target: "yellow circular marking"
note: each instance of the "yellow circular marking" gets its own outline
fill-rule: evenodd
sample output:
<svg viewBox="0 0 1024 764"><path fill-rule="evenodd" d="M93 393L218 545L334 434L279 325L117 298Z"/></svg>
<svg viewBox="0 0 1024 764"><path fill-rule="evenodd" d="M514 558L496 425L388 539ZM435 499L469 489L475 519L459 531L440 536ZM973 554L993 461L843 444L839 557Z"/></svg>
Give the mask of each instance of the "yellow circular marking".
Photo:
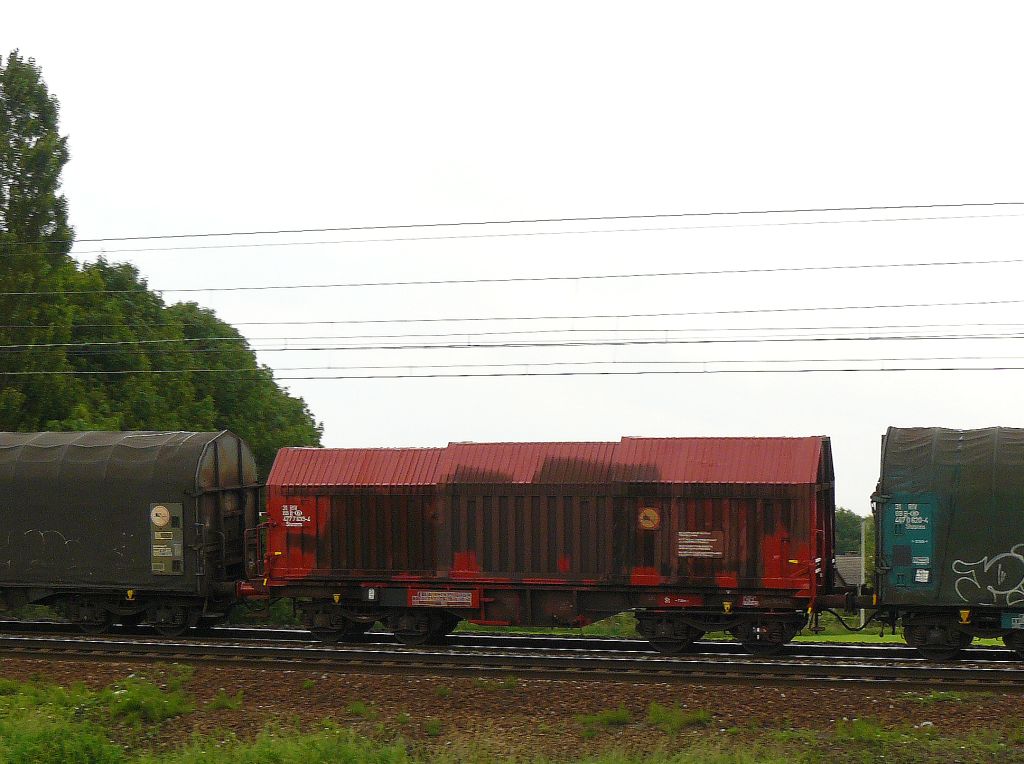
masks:
<svg viewBox="0 0 1024 764"><path fill-rule="evenodd" d="M638 514L638 523L640 528L644 530L655 530L659 528L661 520L659 509L652 507L641 508Z"/></svg>
<svg viewBox="0 0 1024 764"><path fill-rule="evenodd" d="M151 521L154 526L162 528L168 524L170 520L170 513L166 506L158 505L151 508Z"/></svg>

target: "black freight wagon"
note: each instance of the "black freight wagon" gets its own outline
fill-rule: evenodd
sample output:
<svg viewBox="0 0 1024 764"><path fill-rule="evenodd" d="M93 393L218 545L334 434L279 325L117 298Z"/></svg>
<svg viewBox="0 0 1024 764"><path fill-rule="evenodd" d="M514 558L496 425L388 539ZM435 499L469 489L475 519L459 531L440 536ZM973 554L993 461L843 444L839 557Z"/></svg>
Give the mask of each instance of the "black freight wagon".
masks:
<svg viewBox="0 0 1024 764"><path fill-rule="evenodd" d="M877 535L877 597L889 621L902 623L907 642L928 656L941 659L952 658L976 637L999 637L1024 656L1024 429L998 428L959 430L936 428L889 428L883 439L880 480L873 501Z"/></svg>
<svg viewBox="0 0 1024 764"><path fill-rule="evenodd" d="M30 603L53 605L86 631L101 631L115 620L126 623L149 622L165 633L179 633L202 618L221 615L234 599L235 582L244 578L246 529L256 526L258 502L255 461L246 443L229 431L200 433L173 432L0 433L0 608L14 608Z"/></svg>

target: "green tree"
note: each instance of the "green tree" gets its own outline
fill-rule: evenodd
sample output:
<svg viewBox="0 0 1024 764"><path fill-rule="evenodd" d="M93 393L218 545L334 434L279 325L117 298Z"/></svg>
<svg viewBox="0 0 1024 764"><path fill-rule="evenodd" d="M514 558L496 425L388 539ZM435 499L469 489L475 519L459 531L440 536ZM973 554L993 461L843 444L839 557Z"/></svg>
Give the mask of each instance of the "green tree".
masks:
<svg viewBox="0 0 1024 764"><path fill-rule="evenodd" d="M192 303L167 306L131 265L100 262L78 267L69 254L73 241L65 197L59 194L61 170L68 159L67 139L58 133L58 103L48 92L37 65L15 52L0 62L0 317L0 407L0 430L156 429L161 430L233 430L250 442L265 475L278 448L285 445L320 445L321 430L303 401L279 388L270 369L260 366L244 337L210 311Z"/></svg>
<svg viewBox="0 0 1024 764"><path fill-rule="evenodd" d="M70 307L61 299L25 293L61 291L76 270L68 254L73 240L65 197L59 193L61 171L69 156L66 139L58 131L59 104L49 93L35 62L12 51L5 63L0 56L0 314L4 319L0 332L0 345L31 344L32 349L6 348L0 351L0 426L11 429L33 428L42 420L70 416L80 395L80 384L64 375L28 376L25 372L65 370L67 366L62 349L52 345L70 340Z"/></svg>
<svg viewBox="0 0 1024 764"><path fill-rule="evenodd" d="M320 444L321 430L302 399L290 396L275 383L271 370L259 365L245 338L232 326L218 319L213 312L194 303L181 303L170 306L166 311L169 319L182 328L183 335L189 340L186 355L191 356L192 368L204 368L212 371L193 375L192 384L198 400L210 401L216 414L215 428L231 429L249 442L261 467L261 474L266 474L280 445L315 446Z"/></svg>
<svg viewBox="0 0 1024 764"><path fill-rule="evenodd" d="M863 518L851 510L839 506L836 510L836 552L840 554L860 554L861 548L861 522Z"/></svg>
<svg viewBox="0 0 1024 764"><path fill-rule="evenodd" d="M861 524L864 523L864 546L866 555L865 566L869 580L872 574L875 556L875 532L874 521L872 517L864 517L846 508L838 507L836 511L836 554L861 554Z"/></svg>

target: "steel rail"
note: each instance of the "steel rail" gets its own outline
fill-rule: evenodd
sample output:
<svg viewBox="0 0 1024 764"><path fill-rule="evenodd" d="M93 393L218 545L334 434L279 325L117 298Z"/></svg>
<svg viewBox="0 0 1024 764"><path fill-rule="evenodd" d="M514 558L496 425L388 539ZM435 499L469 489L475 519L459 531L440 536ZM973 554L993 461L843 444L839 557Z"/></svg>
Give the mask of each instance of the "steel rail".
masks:
<svg viewBox="0 0 1024 764"><path fill-rule="evenodd" d="M22 657L77 661L127 662L180 661L251 668L286 668L349 673L421 674L472 677L512 675L522 678L676 683L807 684L851 685L866 684L885 687L950 688L961 690L1007 690L1019 692L1024 684L1024 668L961 664L897 663L890 660L863 661L694 655L680 656L610 652L602 653L511 649L413 648L378 645L323 646L220 641L174 640L112 636L103 637L0 634L0 654L7 658Z"/></svg>
<svg viewBox="0 0 1024 764"><path fill-rule="evenodd" d="M591 636L457 632L448 636L445 644L452 647L521 648L535 650L605 651L654 653L653 647L644 639ZM783 648L778 658L813 657L831 659L848 658L910 660L920 660L915 649L900 643L862 644L794 641ZM307 642L314 646L321 645L309 632L298 628L232 626L199 627L190 632L190 638L253 641ZM67 634L79 634L77 627L66 623L47 621L26 622L0 621L0 632ZM1024 667L1024 662L1010 649L993 646L980 646L964 649L962 659L975 662L1015 662ZM690 655L745 655L744 648L735 641L698 641ZM391 633L382 631L348 637L345 643L351 645L396 645ZM122 636L154 636L151 628L114 626L109 633Z"/></svg>

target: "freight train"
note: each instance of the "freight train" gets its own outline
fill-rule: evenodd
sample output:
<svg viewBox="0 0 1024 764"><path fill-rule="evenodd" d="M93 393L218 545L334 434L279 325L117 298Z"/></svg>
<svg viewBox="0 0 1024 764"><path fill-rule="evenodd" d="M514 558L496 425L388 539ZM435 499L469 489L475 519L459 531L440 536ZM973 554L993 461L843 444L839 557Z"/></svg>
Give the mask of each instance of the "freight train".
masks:
<svg viewBox="0 0 1024 764"><path fill-rule="evenodd" d="M258 483L254 459L246 443L231 432L0 433L0 609L35 603L53 606L85 631L102 632L115 622L150 625L164 635L180 635L201 622L216 622L240 601L290 598L315 638L343 641L381 621L400 642L412 645L439 641L462 620L488 625L580 626L622 611L635 613L639 632L663 653L683 652L708 632L728 631L752 653L773 654L827 609L871 607L875 623L903 628L906 641L930 659L950 659L977 637L1001 637L1024 658L1024 430L1001 428L971 431L891 428L883 438L880 481L872 498L877 544L871 587L849 587L835 575L833 466L829 438L625 438L613 443L454 443L442 449L281 449L265 484Z"/></svg>

